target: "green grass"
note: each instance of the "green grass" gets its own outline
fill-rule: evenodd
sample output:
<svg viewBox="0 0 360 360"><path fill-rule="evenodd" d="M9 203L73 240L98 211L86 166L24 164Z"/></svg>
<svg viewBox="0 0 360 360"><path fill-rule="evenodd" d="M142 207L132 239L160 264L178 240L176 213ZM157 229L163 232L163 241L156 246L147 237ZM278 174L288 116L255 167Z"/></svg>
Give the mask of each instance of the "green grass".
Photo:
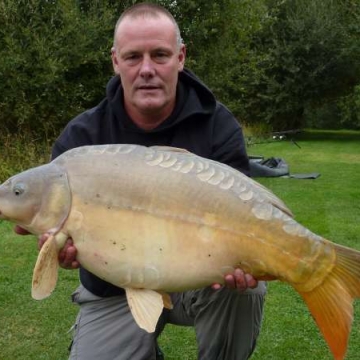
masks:
<svg viewBox="0 0 360 360"><path fill-rule="evenodd" d="M286 202L298 221L313 231L335 242L360 249L360 132L308 132L297 135L296 140L301 149L288 140L254 145L249 148L249 153L255 155L283 157L289 164L291 173L320 172L321 176L315 180L300 180L288 178L258 179ZM58 284L56 290L50 298L39 302L31 299L30 289L32 269L37 255L37 246L35 237L23 237L15 235L10 224L0 221L0 360L37 360L41 359L58 360L67 359L67 349L71 336L68 332L76 316L77 308L70 303L69 296L78 284L77 272L61 270ZM301 298L290 286L277 282L270 282L267 296L263 326L253 360L304 360L328 360L333 359L325 343ZM193 328L182 328L168 325L161 337L160 343L167 360L196 360L196 343ZM358 360L360 351L360 302L355 303L355 317L346 360Z"/></svg>
<svg viewBox="0 0 360 360"><path fill-rule="evenodd" d="M22 133L15 136L14 134L8 134L1 129L0 130L0 183L7 179L9 177L17 173L32 167L43 164L49 161L52 141L50 139L46 140L36 138L32 135L28 133Z"/></svg>
<svg viewBox="0 0 360 360"><path fill-rule="evenodd" d="M296 219L313 231L335 242L355 248L360 249L360 132L312 132L298 135L294 140L301 148L296 147L291 141L282 141L258 145L249 148L249 153L268 157L273 156L285 158L290 167L290 173L305 173L318 172L322 175L317 180L304 180L280 178L266 179L258 179L266 186L283 199L294 213ZM295 291L287 285L272 281L269 285L269 292L266 303L265 317L259 343L255 353L252 359L315 359L332 359L327 347L307 310L306 306ZM348 351L347 359L358 359L360 351L360 308L358 300L355 307L355 318Z"/></svg>
<svg viewBox="0 0 360 360"><path fill-rule="evenodd" d="M36 301L31 298L31 284L32 270L36 260L37 252L37 242L34 236L15 236L12 230L13 226L4 222L0 222L0 236L1 241L0 266L0 360L15 360L19 359L34 360L46 359L58 360L67 358L67 348L70 342L70 334L67 333L75 318L77 310L70 302L69 297L71 290L76 288L78 282L76 271L60 270L60 278L56 289L51 297L42 301Z"/></svg>

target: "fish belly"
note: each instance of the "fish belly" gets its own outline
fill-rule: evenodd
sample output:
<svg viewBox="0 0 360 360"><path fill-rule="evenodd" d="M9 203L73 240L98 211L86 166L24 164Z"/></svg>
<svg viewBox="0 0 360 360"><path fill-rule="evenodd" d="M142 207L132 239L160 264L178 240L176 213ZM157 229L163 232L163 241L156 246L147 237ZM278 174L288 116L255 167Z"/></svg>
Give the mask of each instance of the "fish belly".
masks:
<svg viewBox="0 0 360 360"><path fill-rule="evenodd" d="M202 287L216 281L221 281L224 274L233 271L237 257L230 245L237 239L235 234L227 234L227 238L221 241L224 236L220 230L210 228L206 226L179 220L164 218L141 212L119 209L110 211L106 209L96 207L92 209L88 207L80 227L76 229L70 227L69 232L74 242L78 252L78 259L82 266L104 280L120 287L126 287L160 289L168 291L178 291L186 289ZM100 221L94 221L91 213L95 214Z"/></svg>
<svg viewBox="0 0 360 360"><path fill-rule="evenodd" d="M85 204L74 197L73 202L73 210L68 222L68 232L73 239L78 251L78 259L82 266L104 280L120 287L147 288L168 291L179 291L207 286L215 282L223 282L224 275L232 272L235 268L239 267L259 278L278 278L294 285L311 287L316 285L331 267L331 262L328 258L328 254L321 260L324 244L320 241L299 239L273 224L266 227L260 222L240 222L237 228L234 223L226 224L226 219L212 214L205 214L202 218L196 219L174 214L157 214L141 209L111 208L89 203ZM317 272L318 279L313 276Z"/></svg>

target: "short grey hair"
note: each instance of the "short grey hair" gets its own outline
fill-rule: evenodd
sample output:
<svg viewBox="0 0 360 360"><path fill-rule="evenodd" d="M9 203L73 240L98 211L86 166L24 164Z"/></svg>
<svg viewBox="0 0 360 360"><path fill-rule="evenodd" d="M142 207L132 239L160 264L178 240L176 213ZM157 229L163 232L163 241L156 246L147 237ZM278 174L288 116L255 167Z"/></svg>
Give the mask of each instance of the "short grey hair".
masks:
<svg viewBox="0 0 360 360"><path fill-rule="evenodd" d="M172 14L165 8L157 4L153 3L138 3L126 9L121 15L117 21L114 32L114 41L113 45L115 48L115 39L118 28L123 19L127 17L133 17L131 18L142 17L149 17L156 18L160 16L160 15L164 15L171 20L174 25L176 35L176 39L179 50L183 42L179 26Z"/></svg>

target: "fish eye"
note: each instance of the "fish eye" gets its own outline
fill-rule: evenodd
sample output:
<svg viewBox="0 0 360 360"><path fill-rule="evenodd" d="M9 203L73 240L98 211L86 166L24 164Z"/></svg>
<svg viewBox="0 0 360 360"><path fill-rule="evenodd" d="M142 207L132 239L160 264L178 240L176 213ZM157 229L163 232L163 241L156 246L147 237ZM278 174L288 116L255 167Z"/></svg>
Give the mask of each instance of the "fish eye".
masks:
<svg viewBox="0 0 360 360"><path fill-rule="evenodd" d="M25 188L24 184L20 183L16 184L15 184L13 188L13 193L15 196L19 196L24 193L25 189Z"/></svg>

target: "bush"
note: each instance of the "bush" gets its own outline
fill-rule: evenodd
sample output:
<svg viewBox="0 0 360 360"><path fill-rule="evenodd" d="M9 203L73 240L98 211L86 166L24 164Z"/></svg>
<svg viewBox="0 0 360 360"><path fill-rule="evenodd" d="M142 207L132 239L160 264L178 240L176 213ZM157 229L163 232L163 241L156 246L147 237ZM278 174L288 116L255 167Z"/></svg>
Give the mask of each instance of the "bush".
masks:
<svg viewBox="0 0 360 360"><path fill-rule="evenodd" d="M277 130L293 129L304 126L304 111L310 101L313 107L317 104L322 104L340 97L349 92L353 85L360 82L360 68L358 58L360 45L359 40L359 28L360 6L352 2L335 2L331 0L315 0L308 2L301 0L288 1L280 0L267 0L270 20L262 33L258 33L254 38L254 47L261 56L257 68L262 70L257 72L258 80L245 86L247 100L244 104L245 112L251 116L252 121L257 121L269 123Z"/></svg>
<svg viewBox="0 0 360 360"><path fill-rule="evenodd" d="M205 0L187 1L159 0L155 1L169 8L179 23L188 51L187 67L193 70L214 92L218 99L228 106L242 122L250 126L261 123L278 131L298 128L304 125L304 113L314 109L313 114L321 114L323 105L334 101L336 106L327 107L327 112L334 110L331 114L331 121L347 127L358 127L358 91L351 95L352 89L360 84L360 36L360 4L354 1L315 0L308 2L301 0L219 0L211 2ZM110 57L114 24L123 9L139 0L107 1L65 0L2 0L0 6L0 131L20 132L28 131L46 138L57 135L69 120L82 111L95 105L104 97L106 83L113 74ZM324 127L334 126L324 119Z"/></svg>
<svg viewBox="0 0 360 360"><path fill-rule="evenodd" d="M41 137L35 138L31 133L14 134L2 132L0 136L0 183L1 183L10 177L22 171L29 169L29 168L47 163L50 160L51 140L46 141L40 138Z"/></svg>
<svg viewBox="0 0 360 360"><path fill-rule="evenodd" d="M354 91L350 94L346 96L340 98L337 102L340 114L340 123L342 128L351 129L360 129L360 85L354 86Z"/></svg>
<svg viewBox="0 0 360 360"><path fill-rule="evenodd" d="M104 77L112 75L110 53L113 25L117 14L108 7L92 6L84 10L70 1L20 0L15 2L7 0L0 5L0 73L2 80L0 84L0 125L10 131L29 130L34 133L50 136L55 133L72 117L81 111L97 102L104 94Z"/></svg>

